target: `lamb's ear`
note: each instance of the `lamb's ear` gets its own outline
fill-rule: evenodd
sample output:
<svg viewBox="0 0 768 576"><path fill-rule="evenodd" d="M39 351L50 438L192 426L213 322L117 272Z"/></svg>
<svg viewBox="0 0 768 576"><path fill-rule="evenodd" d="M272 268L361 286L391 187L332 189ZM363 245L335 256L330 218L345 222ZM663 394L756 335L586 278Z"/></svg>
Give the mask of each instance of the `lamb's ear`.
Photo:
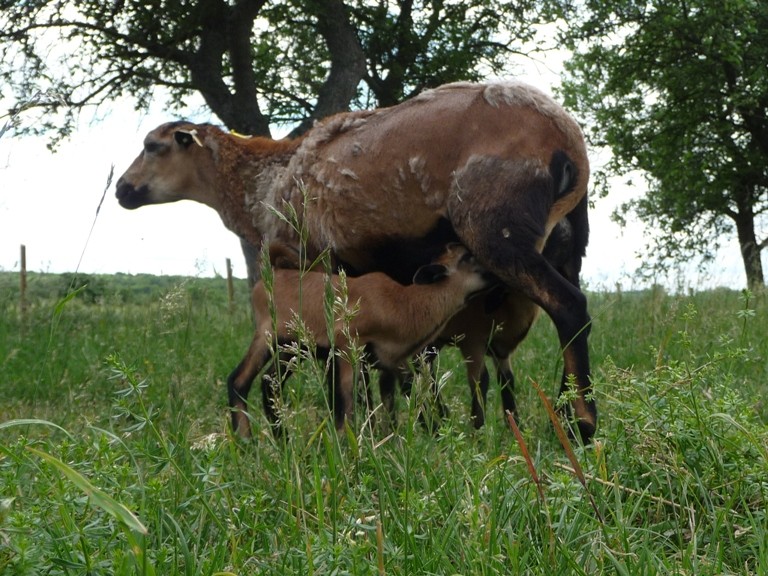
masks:
<svg viewBox="0 0 768 576"><path fill-rule="evenodd" d="M442 265L433 263L422 266L417 270L413 278L413 284L432 284L437 282L448 275L448 269Z"/></svg>
<svg viewBox="0 0 768 576"><path fill-rule="evenodd" d="M281 242L270 242L268 248L269 259L272 266L276 268L300 269L301 265L300 254L298 250Z"/></svg>
<svg viewBox="0 0 768 576"><path fill-rule="evenodd" d="M198 136L196 130L186 131L181 130L177 130L174 134L174 138L178 144L187 149L193 142L202 147L203 146L202 142Z"/></svg>

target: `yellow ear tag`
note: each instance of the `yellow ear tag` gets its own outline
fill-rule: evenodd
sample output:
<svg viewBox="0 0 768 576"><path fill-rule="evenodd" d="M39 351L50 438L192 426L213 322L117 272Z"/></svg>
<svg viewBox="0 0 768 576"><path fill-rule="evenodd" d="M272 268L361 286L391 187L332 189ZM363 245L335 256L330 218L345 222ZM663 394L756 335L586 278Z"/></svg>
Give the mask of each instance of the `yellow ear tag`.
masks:
<svg viewBox="0 0 768 576"><path fill-rule="evenodd" d="M239 133L233 130L230 130L230 134L236 137L245 139L249 138L253 137L252 136Z"/></svg>

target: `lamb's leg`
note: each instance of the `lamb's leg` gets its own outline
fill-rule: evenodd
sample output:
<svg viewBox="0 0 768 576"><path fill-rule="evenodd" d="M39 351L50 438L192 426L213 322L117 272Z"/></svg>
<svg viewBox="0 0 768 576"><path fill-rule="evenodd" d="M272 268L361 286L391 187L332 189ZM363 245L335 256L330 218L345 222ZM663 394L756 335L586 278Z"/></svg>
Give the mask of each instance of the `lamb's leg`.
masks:
<svg viewBox="0 0 768 576"><path fill-rule="evenodd" d="M388 431L396 427L397 417L395 403L395 390L398 379L398 375L395 371L388 369L381 369L379 372L379 382L380 398L385 414L385 426Z"/></svg>
<svg viewBox="0 0 768 576"><path fill-rule="evenodd" d="M430 369L431 376L430 381L430 386L431 396L429 400L433 409L437 416L437 422L438 424L448 417L449 412L447 407L443 401L440 389L438 385L438 378L436 366L436 361L438 357L439 349L437 346L429 346L425 351L423 356Z"/></svg>
<svg viewBox="0 0 768 576"><path fill-rule="evenodd" d="M337 357L335 361L334 386L332 388L330 401L334 417L335 426L338 432L343 431L346 421L353 422L354 412L354 396L355 374L354 367L344 360Z"/></svg>
<svg viewBox="0 0 768 576"><path fill-rule="evenodd" d="M255 377L270 359L270 352L263 337L255 336L248 351L237 367L229 376L227 382L229 404L231 415L232 428L243 438L251 438L251 429L248 414L247 398Z"/></svg>
<svg viewBox="0 0 768 576"><path fill-rule="evenodd" d="M526 337L538 314L538 306L527 300L522 300L516 296L509 296L505 302L504 318L500 326L494 330L489 347L490 354L493 360L499 385L505 422L507 421L506 415L511 414L517 424L518 418L514 393L515 379L511 364L512 355L519 345Z"/></svg>
<svg viewBox="0 0 768 576"><path fill-rule="evenodd" d="M485 412L489 382L489 374L485 364L485 355L487 338L474 338L475 334L470 334L459 342L459 347L465 359L466 368L471 400L471 421L475 429L483 428L485 421Z"/></svg>
<svg viewBox="0 0 768 576"><path fill-rule="evenodd" d="M358 381L352 383L355 386L358 405L364 408L365 417L369 422L371 426L376 426L376 418L374 412L375 405L373 396L370 385L370 367L364 360L357 368L356 376Z"/></svg>
<svg viewBox="0 0 768 576"><path fill-rule="evenodd" d="M511 414L515 421L515 424L519 422L516 406L516 402L514 393L515 383L514 374L511 367L509 356L501 358L494 355L493 359L495 364L498 383L499 383L502 406L506 422L506 415Z"/></svg>
<svg viewBox="0 0 768 576"><path fill-rule="evenodd" d="M380 374L380 392L383 405L388 418L388 426L393 429L397 423L397 416L395 406L395 392L396 382L399 382L401 393L406 397L410 397L412 392L414 375L409 369L404 368L398 372L383 369ZM419 412L419 419L423 426L430 431L435 430L435 424L443 420L446 416L448 411L442 400L435 375L434 360L436 354L425 354L424 358L430 369L431 374L430 383L431 396L428 400L429 404L422 406ZM426 415L434 412L434 416L429 417Z"/></svg>
<svg viewBox="0 0 768 576"><path fill-rule="evenodd" d="M265 414L271 426L273 436L278 439L286 440L286 434L282 425L280 405L282 401L282 393L283 385L291 373L289 366L289 361L293 355L282 351L278 353L279 360L277 362L273 361L269 369L262 377L261 385L262 391L262 401Z"/></svg>
<svg viewBox="0 0 768 576"><path fill-rule="evenodd" d="M448 417L449 411L442 399L436 365L440 346L430 345L419 356L429 374L428 378L430 395L425 400L419 410L419 420L424 428L431 433L436 433L441 423ZM404 395L411 396L414 376L413 372L403 370L401 374L401 388Z"/></svg>

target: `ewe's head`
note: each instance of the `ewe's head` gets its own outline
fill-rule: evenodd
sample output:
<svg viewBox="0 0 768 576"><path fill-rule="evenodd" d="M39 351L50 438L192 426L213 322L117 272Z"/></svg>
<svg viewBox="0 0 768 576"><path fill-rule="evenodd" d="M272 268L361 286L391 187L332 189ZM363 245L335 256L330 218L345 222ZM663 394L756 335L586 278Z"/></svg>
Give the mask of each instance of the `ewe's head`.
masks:
<svg viewBox="0 0 768 576"><path fill-rule="evenodd" d="M166 123L148 133L144 141L143 149L128 169L119 179L116 186L116 196L121 206L128 209L134 209L144 205L166 203L186 199L195 200L210 205L213 199L206 173L211 165L211 152L203 146L201 131L209 128L185 122Z"/></svg>
<svg viewBox="0 0 768 576"><path fill-rule="evenodd" d="M416 272L413 279L414 284L439 284L457 296L467 299L493 285L495 281L493 275L483 268L463 245L456 243L447 244L445 251L431 263L420 267Z"/></svg>

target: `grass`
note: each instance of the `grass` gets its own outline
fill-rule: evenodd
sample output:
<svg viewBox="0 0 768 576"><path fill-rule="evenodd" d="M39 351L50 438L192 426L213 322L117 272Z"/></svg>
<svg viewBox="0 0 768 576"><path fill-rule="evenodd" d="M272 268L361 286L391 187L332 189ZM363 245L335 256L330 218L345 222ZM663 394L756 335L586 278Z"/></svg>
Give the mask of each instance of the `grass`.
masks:
<svg viewBox="0 0 768 576"><path fill-rule="evenodd" d="M596 293L589 296L594 325L590 341L600 422L595 444L574 448L585 487L558 441L531 380L551 396L557 391L561 360L551 322L543 317L515 356L523 444L518 443L502 419L497 390L491 389L487 427L475 433L468 424L469 393L455 349L441 352L439 368L451 414L434 436L418 424L416 405L424 398L398 399L400 426L391 437L361 425L339 439L328 417L324 388L311 365L302 366L285 391L287 443L272 440L255 391L252 395L255 441L247 445L229 437L224 380L244 352L252 333L245 286L238 285L235 312L228 310L224 280L182 279L146 292L130 289L131 277L100 278L99 292L62 299L46 275L30 280L36 296L22 317L13 288L0 298L0 574L241 574L763 574L768 566L768 408L764 401L768 379L768 326L764 296L718 290L675 297L659 289L633 293Z"/></svg>

